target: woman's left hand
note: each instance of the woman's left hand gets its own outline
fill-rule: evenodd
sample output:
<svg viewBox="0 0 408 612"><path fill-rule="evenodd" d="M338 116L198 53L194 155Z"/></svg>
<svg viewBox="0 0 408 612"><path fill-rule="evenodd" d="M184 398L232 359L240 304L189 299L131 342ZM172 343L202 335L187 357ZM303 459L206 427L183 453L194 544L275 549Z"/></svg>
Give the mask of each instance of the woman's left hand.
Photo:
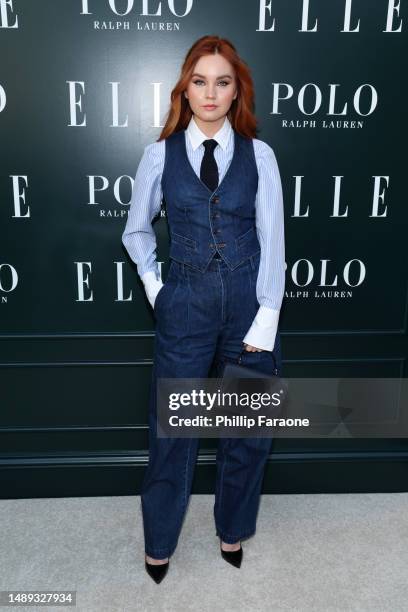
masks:
<svg viewBox="0 0 408 612"><path fill-rule="evenodd" d="M263 349L258 348L248 344L244 343L246 351L251 352L261 352Z"/></svg>

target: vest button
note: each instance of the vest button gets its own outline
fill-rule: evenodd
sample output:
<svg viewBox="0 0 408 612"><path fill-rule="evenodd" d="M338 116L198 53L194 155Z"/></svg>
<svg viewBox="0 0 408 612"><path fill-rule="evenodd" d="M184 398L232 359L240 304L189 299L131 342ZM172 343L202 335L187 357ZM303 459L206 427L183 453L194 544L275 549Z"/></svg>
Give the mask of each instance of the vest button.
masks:
<svg viewBox="0 0 408 612"><path fill-rule="evenodd" d="M219 201L219 196L214 196L211 200L212 203L218 203Z"/></svg>

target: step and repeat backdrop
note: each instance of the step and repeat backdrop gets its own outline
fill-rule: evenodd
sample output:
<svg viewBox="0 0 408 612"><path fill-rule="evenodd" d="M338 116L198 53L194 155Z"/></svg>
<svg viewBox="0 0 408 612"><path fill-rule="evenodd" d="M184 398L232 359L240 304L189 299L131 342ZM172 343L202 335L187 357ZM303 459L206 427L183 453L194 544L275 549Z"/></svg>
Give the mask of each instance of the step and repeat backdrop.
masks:
<svg viewBox="0 0 408 612"><path fill-rule="evenodd" d="M407 333L407 163L406 104L407 1L395 0L127 0L0 0L0 337L3 405L2 431L11 433L14 447L36 451L87 448L86 437L80 442L68 434L86 425L93 434L92 448L146 451L147 397L155 322L135 267L121 242L137 167L145 146L158 139L186 50L204 33L229 38L251 69L255 86L259 137L272 147L279 163L284 195L286 251L286 289L280 319L285 375L320 375L327 365L331 374L358 372L397 375L406 373ZM168 231L164 215L153 222L158 241L158 257L164 276L168 265ZM32 436L19 441L18 426L30 427ZM52 437L59 426L67 437Z"/></svg>

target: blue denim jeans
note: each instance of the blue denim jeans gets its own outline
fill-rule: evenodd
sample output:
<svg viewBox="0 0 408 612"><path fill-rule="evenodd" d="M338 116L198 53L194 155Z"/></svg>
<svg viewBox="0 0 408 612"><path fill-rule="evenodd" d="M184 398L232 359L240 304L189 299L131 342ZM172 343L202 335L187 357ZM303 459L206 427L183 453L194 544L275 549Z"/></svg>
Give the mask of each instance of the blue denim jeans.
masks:
<svg viewBox="0 0 408 612"><path fill-rule="evenodd" d="M154 309L156 329L149 409L149 461L142 486L141 499L146 554L154 558L170 557L176 548L190 495L199 442L199 438L157 438L156 380L161 377L174 378L207 378L213 365L218 376L225 361L236 359L243 346L242 342L259 308L256 291L260 254L258 253L231 271L222 259L213 258L204 273L172 259L166 280L156 299ZM234 543L254 534L264 471L272 443L272 438L219 438L216 459L216 478L214 514L216 533L225 543ZM281 351L280 334L278 330L273 351L243 352L242 364L272 375L275 357L279 375L281 372Z"/></svg>

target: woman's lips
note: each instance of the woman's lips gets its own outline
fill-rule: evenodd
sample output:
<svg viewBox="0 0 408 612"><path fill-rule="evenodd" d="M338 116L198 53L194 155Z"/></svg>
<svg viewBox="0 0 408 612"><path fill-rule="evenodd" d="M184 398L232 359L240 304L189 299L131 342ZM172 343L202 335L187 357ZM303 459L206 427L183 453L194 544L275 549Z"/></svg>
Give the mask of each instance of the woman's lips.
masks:
<svg viewBox="0 0 408 612"><path fill-rule="evenodd" d="M212 110L218 107L215 105L205 105L204 108L208 110Z"/></svg>

